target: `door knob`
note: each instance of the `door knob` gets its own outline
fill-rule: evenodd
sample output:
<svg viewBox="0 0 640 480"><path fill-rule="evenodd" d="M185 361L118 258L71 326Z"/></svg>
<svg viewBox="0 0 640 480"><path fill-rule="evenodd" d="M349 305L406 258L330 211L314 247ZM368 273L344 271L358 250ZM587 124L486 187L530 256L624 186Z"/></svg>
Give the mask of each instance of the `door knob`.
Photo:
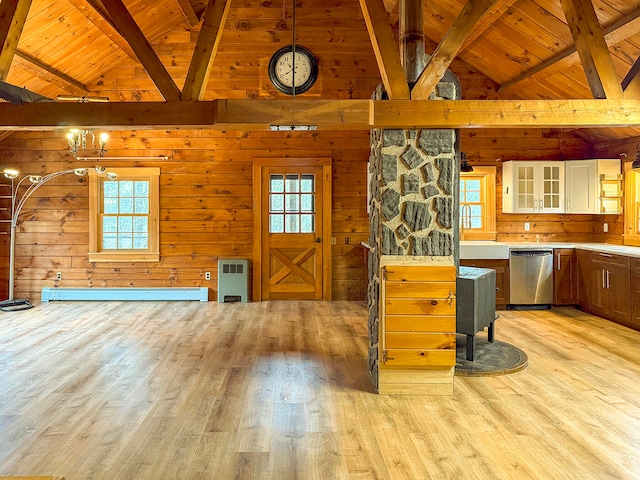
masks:
<svg viewBox="0 0 640 480"><path fill-rule="evenodd" d="M316 243L321 243L321 238L317 238L316 241Z"/></svg>

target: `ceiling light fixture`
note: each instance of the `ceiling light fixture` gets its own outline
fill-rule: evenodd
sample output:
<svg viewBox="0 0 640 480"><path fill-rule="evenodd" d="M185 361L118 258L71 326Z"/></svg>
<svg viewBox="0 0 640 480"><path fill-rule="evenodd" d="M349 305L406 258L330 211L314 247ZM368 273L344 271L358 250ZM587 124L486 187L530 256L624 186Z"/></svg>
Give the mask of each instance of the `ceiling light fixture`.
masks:
<svg viewBox="0 0 640 480"><path fill-rule="evenodd" d="M72 155L77 158L79 151L87 151L87 136L91 134L91 142L90 147L98 151L99 156L102 158L107 151L106 146L109 137L107 133L103 132L98 137L98 146L95 145L96 141L96 136L93 130L71 129L67 135L68 145L69 143L69 149Z"/></svg>
<svg viewBox="0 0 640 480"><path fill-rule="evenodd" d="M270 130L273 131L313 131L317 130L317 125L270 125Z"/></svg>
<svg viewBox="0 0 640 480"><path fill-rule="evenodd" d="M465 152L461 152L460 154L461 158L460 171L465 173L469 173L474 171L473 167L468 163Z"/></svg>

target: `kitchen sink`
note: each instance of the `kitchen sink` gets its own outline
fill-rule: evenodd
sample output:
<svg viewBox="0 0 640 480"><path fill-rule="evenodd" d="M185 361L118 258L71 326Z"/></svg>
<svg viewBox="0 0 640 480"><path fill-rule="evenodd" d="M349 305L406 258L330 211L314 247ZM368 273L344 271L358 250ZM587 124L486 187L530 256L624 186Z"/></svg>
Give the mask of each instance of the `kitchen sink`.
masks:
<svg viewBox="0 0 640 480"><path fill-rule="evenodd" d="M490 241L460 241L460 259L509 259L509 244L500 242Z"/></svg>

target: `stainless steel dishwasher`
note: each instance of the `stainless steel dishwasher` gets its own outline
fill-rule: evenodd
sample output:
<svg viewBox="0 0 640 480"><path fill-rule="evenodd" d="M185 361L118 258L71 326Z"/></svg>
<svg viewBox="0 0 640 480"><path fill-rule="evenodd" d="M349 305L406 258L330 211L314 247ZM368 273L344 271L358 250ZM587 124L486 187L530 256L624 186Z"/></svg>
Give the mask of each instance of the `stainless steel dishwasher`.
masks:
<svg viewBox="0 0 640 480"><path fill-rule="evenodd" d="M541 309L550 308L553 301L553 251L549 249L523 249L523 250L510 250L510 293L509 308L534 309Z"/></svg>

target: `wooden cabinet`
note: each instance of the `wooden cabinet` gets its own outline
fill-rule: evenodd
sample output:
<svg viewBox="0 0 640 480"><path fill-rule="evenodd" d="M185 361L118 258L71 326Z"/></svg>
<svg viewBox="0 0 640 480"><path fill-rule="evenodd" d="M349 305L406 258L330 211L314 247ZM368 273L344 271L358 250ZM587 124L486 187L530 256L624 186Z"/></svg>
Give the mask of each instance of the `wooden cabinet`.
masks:
<svg viewBox="0 0 640 480"><path fill-rule="evenodd" d="M631 311L630 326L640 331L640 258L631 258L631 268L630 272L631 280Z"/></svg>
<svg viewBox="0 0 640 480"><path fill-rule="evenodd" d="M578 306L583 310L588 311L590 307L589 298L589 269L590 265L589 258L589 251L577 249L575 254L576 272L576 287L577 289L576 298Z"/></svg>
<svg viewBox="0 0 640 480"><path fill-rule="evenodd" d="M619 202L621 196L620 179L620 159L588 159L586 160L573 160L565 162L565 212L581 214L620 213Z"/></svg>
<svg viewBox="0 0 640 480"><path fill-rule="evenodd" d="M509 286L510 282L509 269L509 259L465 259L460 261L460 265L481 268L488 268L496 271L496 309L506 309L506 306L509 302Z"/></svg>
<svg viewBox="0 0 640 480"><path fill-rule="evenodd" d="M630 279L630 272L629 257L618 255L591 251L590 256L589 281L589 293L590 311L609 319L625 324L629 324L631 320Z"/></svg>
<svg viewBox="0 0 640 480"><path fill-rule="evenodd" d="M554 305L573 305L577 304L577 270L575 253L575 249L571 248L558 248L554 250Z"/></svg>
<svg viewBox="0 0 640 480"><path fill-rule="evenodd" d="M503 163L503 213L563 213L565 194L564 165L563 161L552 162L546 161L509 161Z"/></svg>

